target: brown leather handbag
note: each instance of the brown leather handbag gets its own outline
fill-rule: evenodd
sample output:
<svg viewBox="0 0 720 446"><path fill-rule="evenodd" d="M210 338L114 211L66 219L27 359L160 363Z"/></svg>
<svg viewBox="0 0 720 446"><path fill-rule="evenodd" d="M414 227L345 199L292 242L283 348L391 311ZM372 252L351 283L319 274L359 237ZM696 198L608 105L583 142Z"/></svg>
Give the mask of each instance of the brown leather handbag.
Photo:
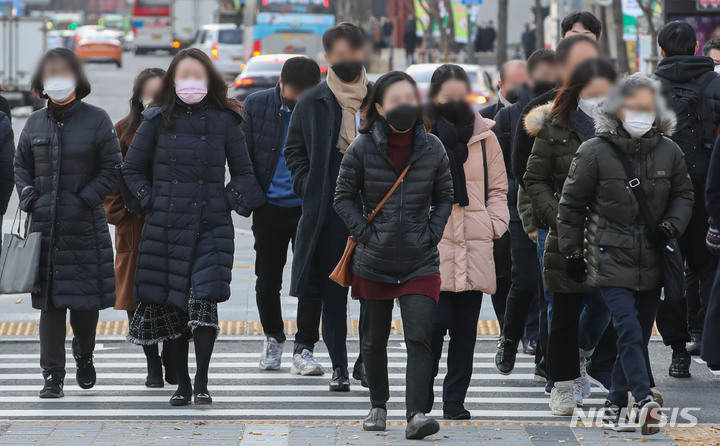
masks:
<svg viewBox="0 0 720 446"><path fill-rule="evenodd" d="M343 254L339 262L330 275L329 278L345 288L351 286L353 276L351 269L353 253L357 245L357 241L354 237L350 236L347 240L346 246ZM389 191L372 212L367 219L369 225L379 211L398 187L409 170L412 165L407 165Z"/></svg>

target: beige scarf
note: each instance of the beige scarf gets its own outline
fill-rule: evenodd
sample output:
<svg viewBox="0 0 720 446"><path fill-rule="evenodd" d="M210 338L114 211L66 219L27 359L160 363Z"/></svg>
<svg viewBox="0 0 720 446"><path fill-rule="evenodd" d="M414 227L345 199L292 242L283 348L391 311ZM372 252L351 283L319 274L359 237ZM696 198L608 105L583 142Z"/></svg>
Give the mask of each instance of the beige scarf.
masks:
<svg viewBox="0 0 720 446"><path fill-rule="evenodd" d="M356 115L367 93L367 88L368 80L364 67L358 80L351 83L344 82L336 75L332 69L328 69L327 80L328 86L338 102L342 109L342 121L337 145L343 155L355 138L357 130L356 125Z"/></svg>

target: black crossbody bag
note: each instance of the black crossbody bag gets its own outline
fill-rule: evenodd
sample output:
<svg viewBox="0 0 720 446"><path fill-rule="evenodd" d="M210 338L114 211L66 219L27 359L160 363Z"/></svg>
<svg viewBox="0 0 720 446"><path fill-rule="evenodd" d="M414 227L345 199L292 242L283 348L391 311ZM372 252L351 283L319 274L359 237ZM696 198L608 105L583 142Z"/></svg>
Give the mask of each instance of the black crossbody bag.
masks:
<svg viewBox="0 0 720 446"><path fill-rule="evenodd" d="M670 302L677 302L685 296L686 292L686 285L684 271L684 263L677 239L673 237L662 250L662 259L664 296L665 301ZM623 166L627 177L627 184L635 196L641 213L649 230L656 227L657 223L653 219L645 193L629 159L626 154L621 151L611 143L611 144Z"/></svg>

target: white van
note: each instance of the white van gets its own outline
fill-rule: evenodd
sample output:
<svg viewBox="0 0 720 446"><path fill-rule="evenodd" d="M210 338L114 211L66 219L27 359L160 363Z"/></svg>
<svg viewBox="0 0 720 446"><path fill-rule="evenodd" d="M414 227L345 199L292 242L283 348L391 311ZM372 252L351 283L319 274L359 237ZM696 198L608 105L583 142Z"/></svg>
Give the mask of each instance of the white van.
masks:
<svg viewBox="0 0 720 446"><path fill-rule="evenodd" d="M220 72L227 76L235 76L241 72L244 57L243 28L234 24L208 24L201 27L191 47L198 48L208 54Z"/></svg>

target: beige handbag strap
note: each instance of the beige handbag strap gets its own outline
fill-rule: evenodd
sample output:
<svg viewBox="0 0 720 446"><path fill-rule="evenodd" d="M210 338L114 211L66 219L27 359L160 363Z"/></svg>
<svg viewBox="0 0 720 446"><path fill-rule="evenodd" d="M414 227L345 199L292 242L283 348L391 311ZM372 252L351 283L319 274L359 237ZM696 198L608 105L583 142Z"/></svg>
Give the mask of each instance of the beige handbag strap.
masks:
<svg viewBox="0 0 720 446"><path fill-rule="evenodd" d="M406 175L410 168L412 164L408 164L405 168L401 173L397 180L383 199L376 207L370 215L367 220L368 224L373 220L375 216L390 197L399 186L403 179Z"/></svg>

